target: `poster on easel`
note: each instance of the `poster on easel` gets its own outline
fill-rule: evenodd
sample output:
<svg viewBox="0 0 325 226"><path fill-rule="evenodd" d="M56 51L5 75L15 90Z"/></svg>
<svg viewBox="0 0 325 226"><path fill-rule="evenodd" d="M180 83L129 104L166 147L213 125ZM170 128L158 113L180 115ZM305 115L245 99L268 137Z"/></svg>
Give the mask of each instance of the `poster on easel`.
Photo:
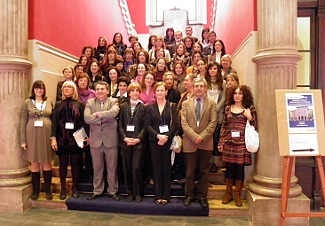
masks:
<svg viewBox="0 0 325 226"><path fill-rule="evenodd" d="M279 146L280 156L315 156L324 155L324 148L319 147L324 147L325 141L325 134L323 112L323 107L321 95L321 90L275 90L276 100L276 104L278 128Z"/></svg>

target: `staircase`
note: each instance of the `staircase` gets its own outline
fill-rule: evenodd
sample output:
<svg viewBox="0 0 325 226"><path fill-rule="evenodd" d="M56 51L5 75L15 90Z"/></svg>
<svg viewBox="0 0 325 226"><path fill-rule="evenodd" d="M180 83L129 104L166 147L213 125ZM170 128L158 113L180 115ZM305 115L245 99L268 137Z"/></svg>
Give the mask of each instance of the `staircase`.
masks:
<svg viewBox="0 0 325 226"><path fill-rule="evenodd" d="M233 201L226 205L222 205L221 201L225 193L226 187L224 183L225 179L224 171L219 169L217 173L210 173L209 178L210 185L208 194L209 206L208 213L204 213L205 216L216 217L249 217L249 207L245 199L243 200L243 207L237 207ZM52 180L52 184L53 200L49 201L45 199L45 194L41 192L39 199L31 202L33 207L51 208L60 209L68 209L66 202L75 201L79 201L86 198L92 191L92 184L88 183L79 183L78 188L81 194L79 200L72 198L69 199L69 195L71 195L72 181L69 169L67 180L67 200L59 200L60 188L59 171L58 166L52 168L53 179ZM168 204L167 206L173 203L174 210L169 215L175 215L175 211L181 208L188 208L182 205L182 200L184 196L184 191L181 185L173 183L172 188L172 203ZM145 196L143 204L147 203L146 204L149 211L153 208L157 208L153 201L153 185L147 185L144 192ZM131 204L125 201L126 197L124 196L125 190L123 186L120 186L120 193L122 196L122 200L118 203L127 205ZM242 198L244 199L246 194L246 188L244 188L242 192ZM196 202L191 205L200 208L198 202ZM110 202L112 201L105 196L104 198ZM42 180L41 191L43 191L43 182ZM136 204L131 202L138 207L142 204ZM189 208L186 212L190 212ZM145 214L140 212L139 212L139 214Z"/></svg>

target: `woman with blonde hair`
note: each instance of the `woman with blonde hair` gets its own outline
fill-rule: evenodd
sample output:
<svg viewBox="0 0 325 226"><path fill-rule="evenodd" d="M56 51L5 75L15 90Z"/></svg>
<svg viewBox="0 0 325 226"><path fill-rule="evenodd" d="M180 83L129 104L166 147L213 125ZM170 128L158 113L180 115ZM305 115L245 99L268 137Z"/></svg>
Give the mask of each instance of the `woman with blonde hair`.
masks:
<svg viewBox="0 0 325 226"><path fill-rule="evenodd" d="M62 71L63 77L64 75L65 80L63 81L58 82L57 86L57 90L56 101L58 101L62 99L62 86L65 81L74 81L75 77L75 72L73 67L69 65L65 67L64 67Z"/></svg>
<svg viewBox="0 0 325 226"><path fill-rule="evenodd" d="M226 78L227 74L232 73L237 73L237 71L231 67L232 63L232 59L230 55L228 54L226 54L221 57L221 61L222 75L224 79Z"/></svg>
<svg viewBox="0 0 325 226"><path fill-rule="evenodd" d="M74 82L70 81L63 82L62 91L62 100L57 102L54 108L52 118L52 124L51 145L53 149L59 157L59 169L61 189L60 198L62 200L66 199L66 180L68 165L70 160L72 176L72 197L77 198L79 197L79 193L77 189L77 182L79 175L79 165L82 152L81 148L77 144L72 134L85 125L84 120L84 104L78 100L77 88Z"/></svg>

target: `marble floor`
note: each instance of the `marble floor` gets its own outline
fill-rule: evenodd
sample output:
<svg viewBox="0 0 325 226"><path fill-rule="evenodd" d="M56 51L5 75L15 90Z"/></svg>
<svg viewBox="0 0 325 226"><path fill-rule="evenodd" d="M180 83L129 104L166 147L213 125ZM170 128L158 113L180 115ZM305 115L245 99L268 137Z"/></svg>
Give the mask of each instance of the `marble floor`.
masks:
<svg viewBox="0 0 325 226"><path fill-rule="evenodd" d="M98 226L103 225L112 225L116 226L125 225L134 226L151 225L160 226L158 225L167 226L194 226L201 225L208 226L212 225L235 226L248 226L250 223L248 218L226 218L204 217L186 217L164 216L151 216L135 215L117 214L93 212L74 211L42 208L34 208L24 213L0 213L0 225L5 226L61 226L94 225ZM325 225L325 218L311 218L310 222L310 226L316 226Z"/></svg>

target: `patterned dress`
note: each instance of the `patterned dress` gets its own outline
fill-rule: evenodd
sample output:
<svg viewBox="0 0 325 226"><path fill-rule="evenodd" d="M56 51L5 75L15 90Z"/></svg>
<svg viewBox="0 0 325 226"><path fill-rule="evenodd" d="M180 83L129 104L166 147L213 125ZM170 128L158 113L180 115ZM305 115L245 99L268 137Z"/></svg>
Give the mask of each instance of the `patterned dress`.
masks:
<svg viewBox="0 0 325 226"><path fill-rule="evenodd" d="M245 143L245 130L247 118L243 114L243 112L235 114L231 112L231 107L227 106L225 109L225 117L222 126L220 135L219 146L223 145L222 160L225 162L241 164L246 165L251 165L252 163L251 153L247 151ZM256 109L252 105L251 110L251 114L253 118L250 123L256 128L257 127L256 114ZM233 137L232 132L239 133L239 137Z"/></svg>

